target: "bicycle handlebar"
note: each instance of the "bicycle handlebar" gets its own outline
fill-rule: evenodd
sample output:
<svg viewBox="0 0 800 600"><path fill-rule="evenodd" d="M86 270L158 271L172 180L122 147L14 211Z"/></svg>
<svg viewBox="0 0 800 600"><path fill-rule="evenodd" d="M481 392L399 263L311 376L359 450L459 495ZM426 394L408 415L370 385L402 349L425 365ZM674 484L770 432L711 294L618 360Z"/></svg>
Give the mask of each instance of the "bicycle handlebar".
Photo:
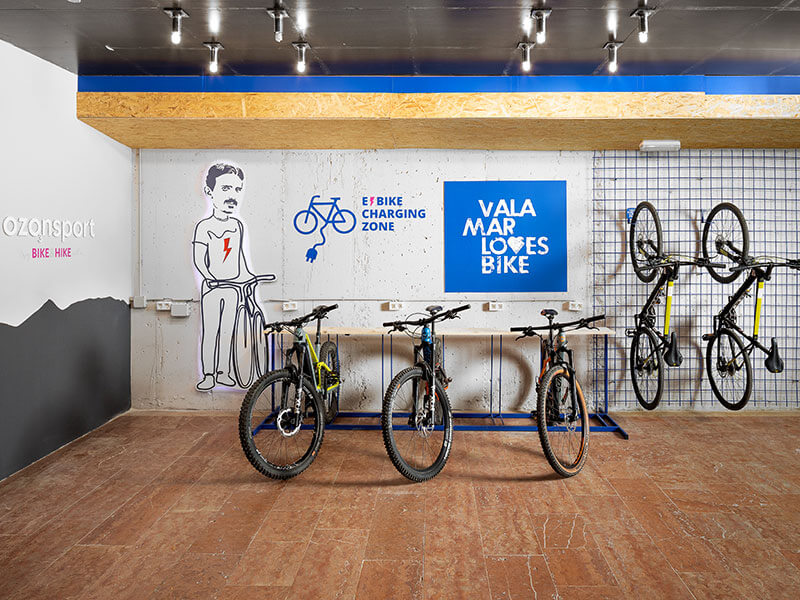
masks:
<svg viewBox="0 0 800 600"><path fill-rule="evenodd" d="M466 304L422 319L390 322L383 323L382 327L390 327L401 331L405 329L405 326L420 326L435 322L452 318L456 318L457 313L470 309L472 305Z"/></svg>
<svg viewBox="0 0 800 600"><path fill-rule="evenodd" d="M660 257L660 262L650 265L654 268L661 268L671 266L689 266L706 267L723 268L727 265L723 263L715 263L707 259L700 257L689 259L680 260L665 256Z"/></svg>
<svg viewBox="0 0 800 600"><path fill-rule="evenodd" d="M735 272L743 271L758 268L774 269L776 267L788 267L796 270L800 270L800 260L787 260L783 262L765 261L737 265L729 268L730 271Z"/></svg>
<svg viewBox="0 0 800 600"><path fill-rule="evenodd" d="M563 323L552 323L548 325L540 326L536 326L514 327L510 328L510 332L518 332L523 333L523 336L533 336L535 331L541 331L546 330L550 331L555 330L561 331L568 327L575 327L575 329L588 328L590 323L606 319L606 314L602 314L584 318L575 321Z"/></svg>
<svg viewBox="0 0 800 600"><path fill-rule="evenodd" d="M296 327L313 320L325 318L328 312L338 308L338 304L326 306L322 305L315 308L308 314L289 321L279 321L271 323L265 325L265 330L279 331L285 328Z"/></svg>

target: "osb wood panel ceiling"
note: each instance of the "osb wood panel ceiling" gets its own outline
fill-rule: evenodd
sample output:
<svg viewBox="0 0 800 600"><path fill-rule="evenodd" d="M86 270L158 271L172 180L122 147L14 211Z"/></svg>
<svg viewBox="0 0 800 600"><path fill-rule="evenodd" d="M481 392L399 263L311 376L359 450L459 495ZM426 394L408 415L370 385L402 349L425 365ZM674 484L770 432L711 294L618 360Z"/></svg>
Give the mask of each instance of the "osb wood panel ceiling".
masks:
<svg viewBox="0 0 800 600"><path fill-rule="evenodd" d="M800 147L800 96L710 96L700 93L661 92L633 93L440 93L436 94L270 93L78 93L77 118L124 144L135 148L295 148L302 149L369 148L453 148L555 150L635 149L642 139L664 138L681 140L683 147L702 148L739 147Z"/></svg>

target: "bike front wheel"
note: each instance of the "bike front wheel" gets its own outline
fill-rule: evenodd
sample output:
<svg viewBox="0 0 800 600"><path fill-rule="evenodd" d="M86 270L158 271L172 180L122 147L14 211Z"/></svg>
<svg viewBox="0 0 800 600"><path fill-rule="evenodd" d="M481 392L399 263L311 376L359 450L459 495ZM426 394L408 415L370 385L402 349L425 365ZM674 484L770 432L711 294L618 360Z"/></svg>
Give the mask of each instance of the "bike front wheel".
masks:
<svg viewBox="0 0 800 600"><path fill-rule="evenodd" d="M327 365L332 370L329 372L323 368L321 372L320 383L322 388L323 404L325 411L325 420L326 424L330 424L336 418L339 408L340 386L340 366L337 345L330 341L325 341L320 348L319 360ZM332 389L327 389L333 385L337 386Z"/></svg>
<svg viewBox="0 0 800 600"><path fill-rule="evenodd" d="M384 397L381 421L385 447L396 469L405 477L415 482L426 481L436 476L445 465L451 449L453 425L451 409L447 395L439 380L435 379L435 393L432 404L434 410L430 410L430 384L421 367L410 367L397 374L390 384Z"/></svg>
<svg viewBox="0 0 800 600"><path fill-rule="evenodd" d="M737 266L749 257L749 231L743 214L740 209L731 203L723 202L713 207L707 217L702 236L702 246L703 258L714 263L725 263L722 267L706 266L709 272L716 281L723 283L730 283L737 279L742 271L729 271L728 267Z"/></svg>
<svg viewBox="0 0 800 600"><path fill-rule="evenodd" d="M308 379L304 377L301 385L298 375L286 370L278 370L266 374L257 380L248 391L242 404L239 419L239 434L242 447L246 456L255 469L268 477L276 479L288 479L301 473L313 462L320 448L324 433L324 413L321 401ZM300 411L295 411L298 386L300 394Z"/></svg>
<svg viewBox="0 0 800 600"><path fill-rule="evenodd" d="M660 348L656 335L648 329L638 329L634 334L631 344L630 355L630 370L632 383L635 395L641 406L647 410L653 410L659 405L663 391L664 366Z"/></svg>
<svg viewBox="0 0 800 600"><path fill-rule="evenodd" d="M752 389L752 368L750 358L739 335L733 330L725 328L718 331L709 341L706 353L706 367L711 387L716 397L723 406L730 410L740 410L748 403Z"/></svg>
<svg viewBox="0 0 800 600"><path fill-rule="evenodd" d="M256 346L257 340L253 327L254 324L250 314L245 305L240 305L237 311L234 326L231 362L237 385L246 390L254 380L257 369L257 350Z"/></svg>
<svg viewBox="0 0 800 600"><path fill-rule="evenodd" d="M653 259L662 255L662 227L655 208L651 203L645 201L639 203L635 209L631 219L629 241L630 258L635 273L642 282L651 282L657 274L657 269L650 266Z"/></svg>
<svg viewBox="0 0 800 600"><path fill-rule="evenodd" d="M556 364L546 372L540 385L537 401L537 426L542 447L549 464L561 477L571 477L580 472L586 460L589 434L588 413L581 388L577 381L562 364ZM572 399L572 389L574 385L575 403Z"/></svg>

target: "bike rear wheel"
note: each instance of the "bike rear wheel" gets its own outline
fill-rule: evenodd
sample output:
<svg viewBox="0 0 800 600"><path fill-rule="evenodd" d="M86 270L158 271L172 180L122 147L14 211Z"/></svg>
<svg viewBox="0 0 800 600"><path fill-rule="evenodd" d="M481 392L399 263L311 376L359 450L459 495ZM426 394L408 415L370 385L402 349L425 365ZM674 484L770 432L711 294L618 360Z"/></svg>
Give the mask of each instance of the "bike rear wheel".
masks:
<svg viewBox="0 0 800 600"><path fill-rule="evenodd" d="M390 384L384 397L381 421L384 442L387 452L395 467L403 476L415 482L426 481L437 475L445 465L451 449L453 425L449 400L441 383L436 378L433 414L424 410L426 396L429 392L430 385L421 367L410 367L397 374Z"/></svg>
<svg viewBox="0 0 800 600"><path fill-rule="evenodd" d="M647 410L653 410L659 405L663 392L664 365L660 347L656 335L648 329L641 328L636 330L632 339L630 353L630 370L632 383L635 395L641 406Z"/></svg>
<svg viewBox="0 0 800 600"><path fill-rule="evenodd" d="M298 212L294 217L293 224L296 230L303 235L307 235L312 233L316 230L318 223L318 216L312 211L307 209Z"/></svg>
<svg viewBox="0 0 800 600"><path fill-rule="evenodd" d="M702 236L702 246L703 258L716 263L724 263L725 267L718 267L706 266L709 272L716 281L723 283L730 283L737 279L742 271L729 272L729 267L739 265L749 257L749 231L743 214L740 209L731 203L723 202L713 207L707 217Z"/></svg>
<svg viewBox="0 0 800 600"><path fill-rule="evenodd" d="M740 410L748 403L752 390L752 368L750 358L739 335L733 330L725 328L718 331L709 341L706 353L706 367L711 387L716 397L723 406L730 410Z"/></svg>
<svg viewBox="0 0 800 600"><path fill-rule="evenodd" d="M320 385L322 389L323 403L325 411L325 421L327 425L333 422L337 415L339 409L340 385L340 366L337 345L331 341L325 341L320 348L319 360L324 363L333 371L330 373L323 368L321 372L321 378ZM327 388L334 383L338 384L334 389L328 390Z"/></svg>
<svg viewBox="0 0 800 600"><path fill-rule="evenodd" d="M630 257L634 271L639 279L644 282L651 282L657 274L657 269L650 267L650 260L662 254L662 230L660 221L655 208L651 203L645 201L638 204L631 219L629 241Z"/></svg>
<svg viewBox="0 0 800 600"><path fill-rule="evenodd" d="M241 388L247 389L255 378L257 368L256 343L253 327L254 323L245 305L240 305L237 311L234 326L231 362L236 381Z"/></svg>
<svg viewBox="0 0 800 600"><path fill-rule="evenodd" d="M267 476L276 479L288 479L297 475L310 466L319 451L324 433L324 414L320 398L315 394L308 379L304 377L301 385L297 375L285 369L268 373L257 380L248 391L242 404L239 419L239 434L242 447L246 456L255 469ZM300 413L294 411L296 393L300 385Z"/></svg>
<svg viewBox="0 0 800 600"><path fill-rule="evenodd" d="M541 445L549 464L561 477L572 477L581 471L586 460L589 434L588 412L580 385L563 365L557 363L545 373L540 386L537 401L537 424ZM576 405L574 408L570 391L574 383Z"/></svg>

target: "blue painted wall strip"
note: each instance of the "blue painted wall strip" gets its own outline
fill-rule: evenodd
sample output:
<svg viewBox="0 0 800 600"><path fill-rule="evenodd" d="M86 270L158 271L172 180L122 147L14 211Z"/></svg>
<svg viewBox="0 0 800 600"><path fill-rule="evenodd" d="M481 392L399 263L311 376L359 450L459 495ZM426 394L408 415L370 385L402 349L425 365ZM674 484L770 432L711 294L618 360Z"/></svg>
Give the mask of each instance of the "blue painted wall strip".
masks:
<svg viewBox="0 0 800 600"><path fill-rule="evenodd" d="M311 76L305 77L281 76L79 76L78 81L78 92L212 92L235 93L257 92L261 93L278 92L424 93L489 92L499 93L518 92L700 92L710 94L800 94L800 76L719 76L688 75L680 76L452 76L445 77L425 76L410 77L380 76Z"/></svg>

